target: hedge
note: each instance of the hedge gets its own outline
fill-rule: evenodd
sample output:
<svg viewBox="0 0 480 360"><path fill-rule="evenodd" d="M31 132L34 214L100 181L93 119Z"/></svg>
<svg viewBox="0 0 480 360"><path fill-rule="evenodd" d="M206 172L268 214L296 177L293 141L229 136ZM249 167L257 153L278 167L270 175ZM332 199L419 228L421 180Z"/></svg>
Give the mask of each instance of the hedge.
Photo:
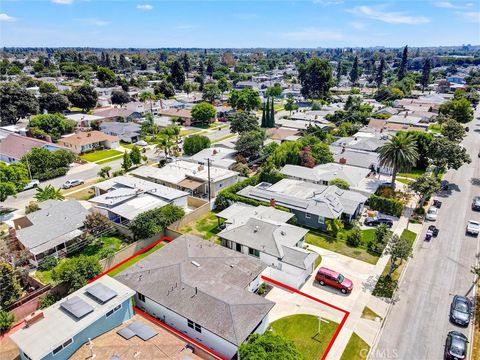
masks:
<svg viewBox="0 0 480 360"><path fill-rule="evenodd" d="M403 211L404 205L401 201L393 199L383 197L375 195L371 195L368 200L368 205L372 210L376 210L382 213L393 216L400 217Z"/></svg>
<svg viewBox="0 0 480 360"><path fill-rule="evenodd" d="M47 180L66 175L69 169L68 167L62 167L54 169L44 173L39 173L35 175L35 178L39 180L39 181L43 181Z"/></svg>

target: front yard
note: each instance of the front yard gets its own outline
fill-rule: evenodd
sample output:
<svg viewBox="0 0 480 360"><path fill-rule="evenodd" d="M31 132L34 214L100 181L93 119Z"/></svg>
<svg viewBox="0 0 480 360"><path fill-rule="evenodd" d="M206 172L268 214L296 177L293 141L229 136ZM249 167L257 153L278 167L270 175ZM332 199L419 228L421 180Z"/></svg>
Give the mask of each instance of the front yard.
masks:
<svg viewBox="0 0 480 360"><path fill-rule="evenodd" d="M346 238L348 234L348 230L342 230L337 237L336 239L324 233L316 232L311 230L305 237L306 243L321 247L356 259L364 261L371 264L376 264L380 255L368 251L367 245L374 237L375 229L362 230L361 246L357 247L352 247L346 244Z"/></svg>
<svg viewBox="0 0 480 360"><path fill-rule="evenodd" d="M361 338L355 333L352 333L349 341L340 360L361 360L365 359L371 347Z"/></svg>
<svg viewBox="0 0 480 360"><path fill-rule="evenodd" d="M293 315L282 318L271 323L270 327L272 331L293 341L297 348L302 354L306 360L317 360L321 359L338 326L336 322L331 321L325 322L321 321L320 334L318 334L319 326L319 317L305 314L298 315Z"/></svg>
<svg viewBox="0 0 480 360"><path fill-rule="evenodd" d="M111 158L114 158L111 160L116 160L114 159L119 158L124 155L121 151L110 149L106 150L99 150L81 155L80 154L80 158L86 161L91 162L97 162Z"/></svg>

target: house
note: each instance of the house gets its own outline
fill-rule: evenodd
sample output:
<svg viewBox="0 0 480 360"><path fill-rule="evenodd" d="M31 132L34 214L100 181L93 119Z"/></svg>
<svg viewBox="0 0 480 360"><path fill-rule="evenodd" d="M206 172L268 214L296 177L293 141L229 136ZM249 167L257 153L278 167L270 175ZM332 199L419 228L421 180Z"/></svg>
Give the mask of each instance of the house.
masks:
<svg viewBox="0 0 480 360"><path fill-rule="evenodd" d="M190 157L184 157L185 160L199 164L205 165L209 159L211 165L222 168L227 169L231 169L236 163L235 156L237 153L237 151L233 149L228 149L217 147L210 148L204 149Z"/></svg>
<svg viewBox="0 0 480 360"><path fill-rule="evenodd" d="M55 151L60 149L64 149L64 147L53 143L38 139L20 135L9 131L0 130L0 161L10 164L19 161L23 156L34 148L44 148L50 151Z"/></svg>
<svg viewBox="0 0 480 360"><path fill-rule="evenodd" d="M399 131L420 131L425 132L428 128L428 124L418 123L421 126L417 126L417 124L406 124L395 122L389 122L388 120L378 119L370 119L370 120L366 128L362 128L362 131L367 131L372 130L380 132L378 133L386 132L390 132L395 133Z"/></svg>
<svg viewBox="0 0 480 360"><path fill-rule="evenodd" d="M380 164L379 154L375 152L362 150L352 149L336 146L330 146L330 150L336 163L349 165L366 169L373 171L380 174L387 175L391 175L393 172L393 168L385 165Z"/></svg>
<svg viewBox="0 0 480 360"><path fill-rule="evenodd" d="M188 126L192 125L192 119L191 110L189 109L175 108L171 108L169 109L159 109L156 113L160 116L168 117L173 120L180 119L182 122L184 126Z"/></svg>
<svg viewBox="0 0 480 360"><path fill-rule="evenodd" d="M140 119L144 114L147 110L145 106L142 102L130 102L123 105L114 105L110 107L94 110L94 115L101 117L105 120L114 120L120 118L131 120Z"/></svg>
<svg viewBox="0 0 480 360"><path fill-rule="evenodd" d="M240 345L253 333L263 333L269 325L268 315L275 303L254 294L262 282L260 277L267 266L258 259L231 250L191 235L182 235L159 250L149 255L116 276L117 280L136 291L135 300L137 307L223 356L230 359L235 356Z"/></svg>
<svg viewBox="0 0 480 360"><path fill-rule="evenodd" d="M110 276L104 276L74 292L48 308L36 312L26 319L26 326L10 335L10 339L19 347L21 360L67 360L84 344L129 320L133 316L132 297L135 292Z"/></svg>
<svg viewBox="0 0 480 360"><path fill-rule="evenodd" d="M57 257L63 257L69 252L69 248L75 247L76 243L80 241L83 234L84 225L84 221L88 213L81 203L75 200L60 201L52 200L48 200L40 203L41 210L36 211L25 216L14 220L14 231L13 236L18 242L20 248L27 250L32 258L30 262L36 266L41 262L43 258L49 255Z"/></svg>
<svg viewBox="0 0 480 360"><path fill-rule="evenodd" d="M293 179L300 180L316 184L327 185L334 179L341 179L346 181L350 185L350 190L355 191L368 196L374 193L383 182L383 181L369 177L371 169L352 166L347 164L327 163L310 168L296 165L287 164L279 171L288 178Z"/></svg>
<svg viewBox="0 0 480 360"><path fill-rule="evenodd" d="M185 192L131 176L118 176L111 179L98 183L94 185L96 196L88 201L93 204L92 211L99 212L108 217L111 221L122 224L132 220L138 215L146 211L162 207L168 204L174 204L187 210L187 198L189 194Z"/></svg>
<svg viewBox="0 0 480 360"><path fill-rule="evenodd" d="M129 143L134 143L140 140L140 134L141 128L139 124L134 123L130 123L118 122L113 121L111 122L102 122L100 125L100 131L106 134L119 137L120 140Z"/></svg>
<svg viewBox="0 0 480 360"><path fill-rule="evenodd" d="M269 277L288 285L297 288L301 287L314 270L315 264L318 254L303 249L305 235L309 230L285 223L295 215L292 213L279 210L272 207L259 206L255 207L241 203L234 203L229 207L217 214L218 218L225 219L226 228L217 235L221 238L223 246L248 255L258 258L269 266Z"/></svg>
<svg viewBox="0 0 480 360"><path fill-rule="evenodd" d="M295 120L281 119L276 121L276 124L280 126L281 128L292 129L298 131L304 130L308 128L310 126L318 126L323 129L328 130L330 126L322 123L319 121L313 121Z"/></svg>
<svg viewBox="0 0 480 360"><path fill-rule="evenodd" d="M359 150L372 152L376 152L388 139L389 135L384 133L370 132L360 131L353 135L354 136L340 138L331 144L332 146L339 147L347 149Z"/></svg>
<svg viewBox="0 0 480 360"><path fill-rule="evenodd" d="M273 184L263 182L255 186L248 186L237 193L238 195L257 200L269 202L274 206L279 205L290 209L295 214L298 224L304 226L314 229L326 230L327 226L326 220L339 218L346 221L350 221L356 218L361 212L367 199L367 197L359 193L347 190L342 190L335 186L328 186L310 183L298 180L287 179L283 179L275 184Z"/></svg>
<svg viewBox="0 0 480 360"><path fill-rule="evenodd" d="M98 131L90 131L86 132L78 132L74 134L60 138L58 141L58 143L68 149L77 154L81 154L87 152L102 149L115 149L119 147L119 138L116 136L108 135L102 132Z"/></svg>
<svg viewBox="0 0 480 360"><path fill-rule="evenodd" d="M76 113L74 114L70 114L66 115L67 118L76 122L77 123L77 127L83 128L87 128L91 127L92 122L96 121L100 121L104 119L104 118L100 116L87 114L80 113Z"/></svg>
<svg viewBox="0 0 480 360"><path fill-rule="evenodd" d="M213 199L219 191L238 182L238 173L234 171L215 166L209 166L181 160L172 163L168 163L161 168L157 168L148 166L143 166L131 171L132 175L137 177L173 188L189 192L194 195L205 196L209 194Z"/></svg>

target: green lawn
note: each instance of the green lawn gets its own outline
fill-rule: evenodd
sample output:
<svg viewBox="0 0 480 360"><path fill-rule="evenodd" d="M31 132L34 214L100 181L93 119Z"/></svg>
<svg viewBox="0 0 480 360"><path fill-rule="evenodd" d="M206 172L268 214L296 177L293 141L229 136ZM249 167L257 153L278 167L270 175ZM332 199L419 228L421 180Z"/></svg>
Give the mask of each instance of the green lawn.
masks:
<svg viewBox="0 0 480 360"><path fill-rule="evenodd" d="M340 360L364 360L369 352L370 346L362 339L355 333L352 333L349 341Z"/></svg>
<svg viewBox="0 0 480 360"><path fill-rule="evenodd" d="M106 249L111 249L115 250L115 252L126 246L128 244L122 238L115 236L103 236L96 241L92 242L88 245L84 247L77 252L71 254L69 257L81 256L82 255L88 256L97 255Z"/></svg>
<svg viewBox="0 0 480 360"><path fill-rule="evenodd" d="M196 129L184 129L186 130L181 130L180 132L180 136L186 136L194 134L201 132L203 131Z"/></svg>
<svg viewBox="0 0 480 360"><path fill-rule="evenodd" d="M332 321L321 323L320 334L317 334L318 330L318 324L319 320L317 316L302 314L297 315L293 315L282 318L272 323L270 326L273 332L285 337L293 341L306 360L317 360L321 359L338 326L338 324Z"/></svg>
<svg viewBox="0 0 480 360"><path fill-rule="evenodd" d="M178 230L182 233L190 233L201 237L207 240L212 240L216 242L220 242L216 234L220 231L218 227L218 220L214 213L210 213L205 216L194 222L190 223Z"/></svg>
<svg viewBox="0 0 480 360"><path fill-rule="evenodd" d="M397 181L402 183L408 185L414 182L414 180L403 178L398 178L397 176L396 181Z"/></svg>
<svg viewBox="0 0 480 360"><path fill-rule="evenodd" d="M379 256L367 251L366 246L369 241L373 239L375 233L375 229L362 230L362 247L358 247L356 248L348 246L345 241L348 231L349 230L342 230L337 239L334 238L326 234L312 231L307 234L305 238L307 243L317 246L354 258L373 264L377 263Z"/></svg>
<svg viewBox="0 0 480 360"><path fill-rule="evenodd" d="M120 266L108 273L108 275L113 277L114 276L126 269L150 254L161 248L165 245L165 242L160 242L153 247L139 255L126 262Z"/></svg>
<svg viewBox="0 0 480 360"><path fill-rule="evenodd" d="M369 307L365 306L362 312L362 313L361 317L370 320L375 320L378 318L382 319L381 318L381 317L371 309Z"/></svg>
<svg viewBox="0 0 480 360"><path fill-rule="evenodd" d="M97 161L96 164L100 164L99 165L107 163L115 160L122 159L123 157L123 153L121 154L108 159Z"/></svg>
<svg viewBox="0 0 480 360"><path fill-rule="evenodd" d="M52 278L52 270L44 271L38 271L38 270L34 273L34 277L44 284L55 284L55 283Z"/></svg>
<svg viewBox="0 0 480 360"><path fill-rule="evenodd" d="M119 151L111 149L107 149L109 150L100 150L88 153L79 156L83 159L83 160L91 162L98 162L105 159L116 156L123 156L123 153Z"/></svg>
<svg viewBox="0 0 480 360"><path fill-rule="evenodd" d="M216 139L211 142L212 143L216 143L227 139L232 138L236 136L236 134L231 134L224 136Z"/></svg>
<svg viewBox="0 0 480 360"><path fill-rule="evenodd" d="M402 172L398 173L398 176L413 179L417 179L422 176L425 172L425 170L421 169L413 169L408 172Z"/></svg>
<svg viewBox="0 0 480 360"><path fill-rule="evenodd" d="M428 130L432 133L441 133L442 127L440 124L432 124L428 126Z"/></svg>
<svg viewBox="0 0 480 360"><path fill-rule="evenodd" d="M135 144L123 142L121 142L121 146L125 148L132 149L135 145Z"/></svg>

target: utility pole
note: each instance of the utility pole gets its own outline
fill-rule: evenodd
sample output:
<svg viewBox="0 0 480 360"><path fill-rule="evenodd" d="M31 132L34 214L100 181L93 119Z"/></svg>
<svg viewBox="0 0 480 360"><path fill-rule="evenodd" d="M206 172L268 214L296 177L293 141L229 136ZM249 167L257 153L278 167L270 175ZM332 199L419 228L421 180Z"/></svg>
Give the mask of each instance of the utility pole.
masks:
<svg viewBox="0 0 480 360"><path fill-rule="evenodd" d="M207 162L208 180L208 200L210 204L211 198L211 186L210 169L210 160L211 159L207 158Z"/></svg>

